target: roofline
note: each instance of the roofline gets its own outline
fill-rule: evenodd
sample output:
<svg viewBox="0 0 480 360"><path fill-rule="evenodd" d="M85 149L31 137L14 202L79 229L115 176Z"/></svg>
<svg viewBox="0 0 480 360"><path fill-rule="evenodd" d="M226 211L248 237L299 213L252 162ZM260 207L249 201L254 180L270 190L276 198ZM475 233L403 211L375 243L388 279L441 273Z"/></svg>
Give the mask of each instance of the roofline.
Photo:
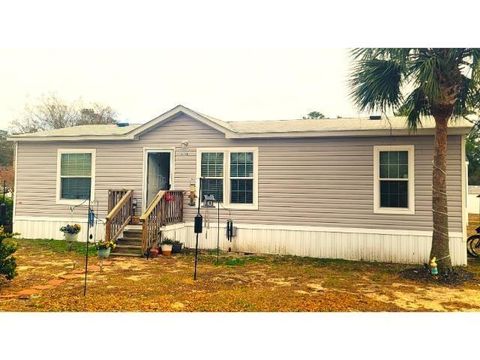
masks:
<svg viewBox="0 0 480 360"><path fill-rule="evenodd" d="M49 141L53 140L58 141L81 141L104 140L134 140L153 127L170 120L182 113L191 117L215 129L220 132L224 133L227 137L235 135L236 133L230 129L228 123L218 120L214 120L196 112L182 105L177 105L177 106L155 118L135 128L124 134L112 135L90 135L84 136L80 135L62 136L34 136L27 134L12 135L6 139L12 141Z"/></svg>
<svg viewBox="0 0 480 360"><path fill-rule="evenodd" d="M378 129L339 131L291 132L259 133L235 133L231 131L226 135L226 139L241 139L264 138L309 138L316 137L320 138L325 137L356 137L379 136L434 136L434 131L433 127L428 129L419 129L415 132L409 132L408 129ZM89 135L91 136L63 136L29 137L20 137L12 136L7 138L8 141L36 142L59 141L79 142L80 141L110 141L137 140L139 135L135 136L130 133L122 135L100 136ZM448 128L448 135L466 135L470 131L469 127Z"/></svg>
<svg viewBox="0 0 480 360"><path fill-rule="evenodd" d="M136 137L140 136L143 133L163 122L165 122L182 113L187 115L219 131L224 133L226 136L236 134L228 126L228 124L224 122L219 120L215 121L214 120L196 112L182 105L177 105L177 106L161 115L138 127L127 134Z"/></svg>
<svg viewBox="0 0 480 360"><path fill-rule="evenodd" d="M226 138L239 139L243 138L247 139L256 138L295 138L318 137L338 137L381 136L413 136L418 135L422 136L433 135L435 134L435 128L427 128L425 129L418 129L415 133L406 129L365 129L341 131L337 130L331 131L299 131L281 132L259 133L236 133L232 136L226 136ZM465 135L469 133L471 129L470 127L454 127L448 129L448 135Z"/></svg>
<svg viewBox="0 0 480 360"><path fill-rule="evenodd" d="M115 135L103 136L101 135L97 136L93 135L83 136L75 135L77 136L56 136L34 137L22 137L13 135L7 138L7 141L20 142L18 141L25 142L36 142L59 141L67 141L71 142L82 141L103 141L134 140L134 137L127 137L124 135Z"/></svg>
<svg viewBox="0 0 480 360"><path fill-rule="evenodd" d="M421 135L434 135L434 128L420 128L416 132L412 132L407 129L368 129L346 130L302 131L275 132L261 133L240 133L232 129L228 123L202 115L182 105L177 106L155 118L123 134L113 135L96 135L44 136L34 136L27 134L12 135L6 138L9 141L42 142L47 141L105 141L128 140L135 140L150 129L160 124L168 121L174 118L180 114L185 114L224 134L227 139L275 138L300 138L323 137L342 137L365 136L398 136ZM466 135L472 127L466 126L460 127L452 127L448 128L449 135Z"/></svg>

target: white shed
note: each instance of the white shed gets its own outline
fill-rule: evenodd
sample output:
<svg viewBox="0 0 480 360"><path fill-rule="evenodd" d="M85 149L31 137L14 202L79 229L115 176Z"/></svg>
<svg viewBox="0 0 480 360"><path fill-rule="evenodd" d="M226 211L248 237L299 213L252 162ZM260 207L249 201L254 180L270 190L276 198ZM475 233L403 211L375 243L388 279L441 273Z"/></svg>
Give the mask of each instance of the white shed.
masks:
<svg viewBox="0 0 480 360"><path fill-rule="evenodd" d="M479 214L480 212L480 186L476 185L478 186L469 186L468 189L468 201L467 199L468 213L471 214Z"/></svg>

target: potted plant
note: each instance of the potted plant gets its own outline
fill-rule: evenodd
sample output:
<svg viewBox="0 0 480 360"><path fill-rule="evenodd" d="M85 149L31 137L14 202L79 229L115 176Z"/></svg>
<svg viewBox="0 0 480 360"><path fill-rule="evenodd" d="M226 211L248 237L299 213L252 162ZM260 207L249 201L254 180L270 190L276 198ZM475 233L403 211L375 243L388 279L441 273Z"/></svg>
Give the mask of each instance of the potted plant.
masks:
<svg viewBox="0 0 480 360"><path fill-rule="evenodd" d="M171 239L166 238L159 244L161 245L162 255L166 256L170 256L172 252L172 248L174 243Z"/></svg>
<svg viewBox="0 0 480 360"><path fill-rule="evenodd" d="M182 248L183 244L182 242L175 240L172 245L172 254L181 253Z"/></svg>
<svg viewBox="0 0 480 360"><path fill-rule="evenodd" d="M101 258L108 258L112 249L114 249L116 245L113 241L101 241L97 243L96 246L98 253L98 257Z"/></svg>
<svg viewBox="0 0 480 360"><path fill-rule="evenodd" d="M68 224L62 227L61 226L60 231L64 233L64 237L68 245L68 250L71 250L72 246L72 243L78 239L78 233L80 232L81 228L79 224L74 224L72 225Z"/></svg>
<svg viewBox="0 0 480 360"><path fill-rule="evenodd" d="M150 258L154 258L158 256L159 252L159 250L158 246L152 246L149 250L149 256Z"/></svg>

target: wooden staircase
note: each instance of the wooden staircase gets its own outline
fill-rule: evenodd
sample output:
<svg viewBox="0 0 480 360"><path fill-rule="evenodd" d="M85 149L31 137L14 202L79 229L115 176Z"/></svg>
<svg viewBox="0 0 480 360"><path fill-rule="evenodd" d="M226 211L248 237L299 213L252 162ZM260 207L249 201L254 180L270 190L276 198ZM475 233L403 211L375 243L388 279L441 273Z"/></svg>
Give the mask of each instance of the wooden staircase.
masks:
<svg viewBox="0 0 480 360"><path fill-rule="evenodd" d="M173 224L183 222L183 211L184 191L159 191L140 218L141 225L134 225L135 221L133 194L133 190L120 189L122 190L109 190L108 197L108 213L105 224L106 228L105 240L115 242L116 246L111 253L112 256L121 256L140 257L145 255L152 247L156 246L161 238L161 230L164 226Z"/></svg>
<svg viewBox="0 0 480 360"><path fill-rule="evenodd" d="M123 237L118 239L115 248L111 251L111 256L130 257L140 257L143 255L142 250L142 229L141 225L127 225L123 231Z"/></svg>

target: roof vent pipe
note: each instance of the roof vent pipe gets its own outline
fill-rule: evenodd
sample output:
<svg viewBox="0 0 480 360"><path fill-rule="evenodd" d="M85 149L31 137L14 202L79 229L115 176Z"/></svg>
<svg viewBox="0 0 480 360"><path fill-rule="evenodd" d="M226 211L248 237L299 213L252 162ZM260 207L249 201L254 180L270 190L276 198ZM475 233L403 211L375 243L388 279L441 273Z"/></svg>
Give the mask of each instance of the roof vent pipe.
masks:
<svg viewBox="0 0 480 360"><path fill-rule="evenodd" d="M381 115L370 115L369 119L372 120L381 120L382 116L381 118Z"/></svg>

